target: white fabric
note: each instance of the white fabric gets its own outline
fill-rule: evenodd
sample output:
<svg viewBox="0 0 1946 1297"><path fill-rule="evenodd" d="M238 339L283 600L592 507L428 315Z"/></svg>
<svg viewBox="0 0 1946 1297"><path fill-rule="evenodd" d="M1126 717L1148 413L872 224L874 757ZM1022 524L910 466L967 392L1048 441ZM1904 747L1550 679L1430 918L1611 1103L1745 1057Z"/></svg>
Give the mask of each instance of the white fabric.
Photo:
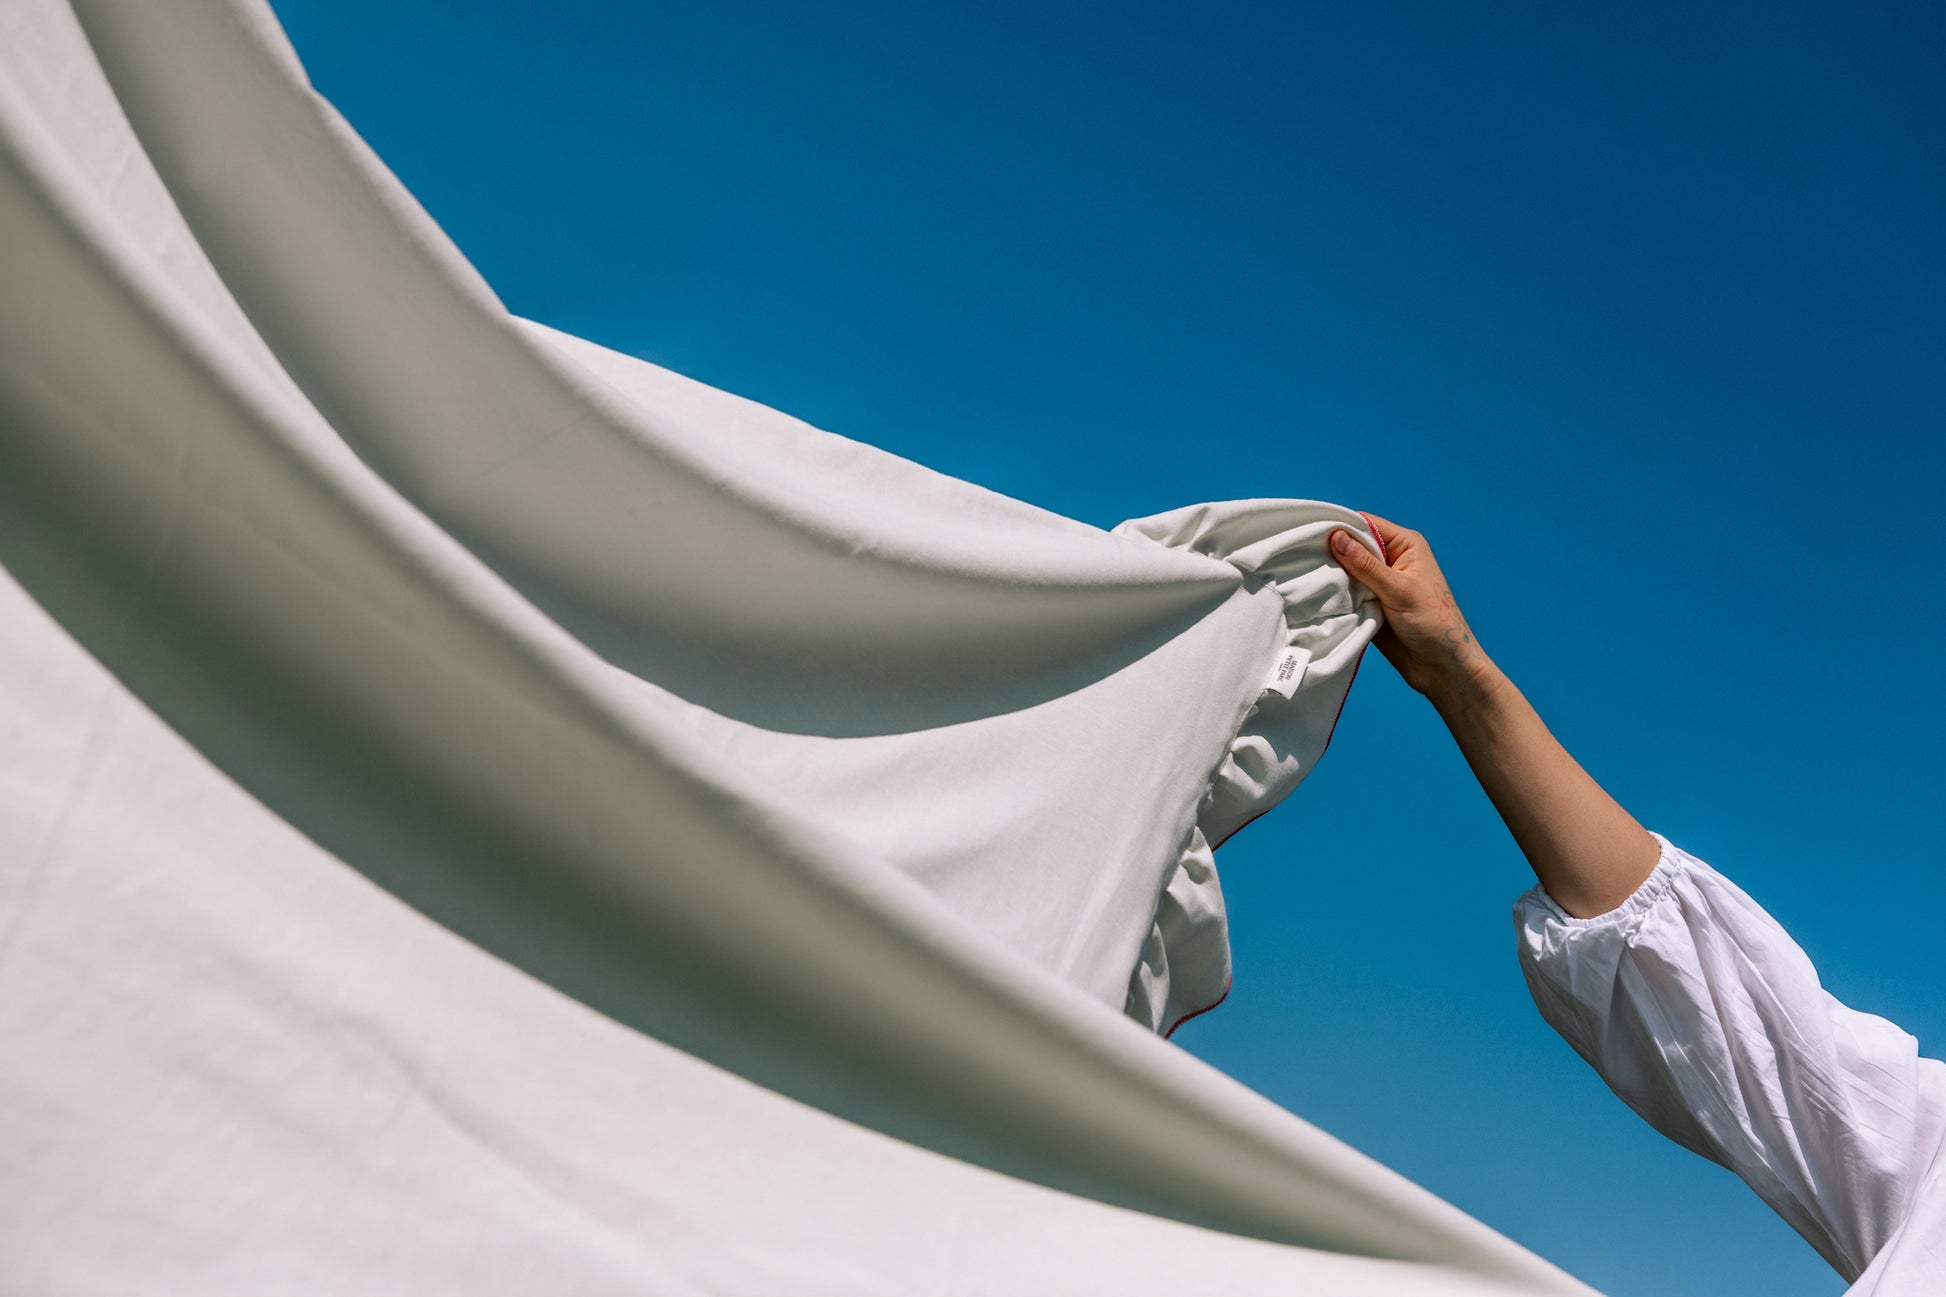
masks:
<svg viewBox="0 0 1946 1297"><path fill-rule="evenodd" d="M1320 756L1377 616L1323 551L1334 526L1372 538L1357 514L1301 500L1204 505L1102 532L944 477L508 313L309 84L267 8L250 0L4 0L0 12L0 964L0 1291L47 1295L119 1292L1352 1293L1586 1292L1557 1270L1156 1038L1222 993L1229 961L1210 846L1288 793Z"/></svg>
<svg viewBox="0 0 1946 1297"><path fill-rule="evenodd" d="M1540 1012L1635 1111L1668 1137L1737 1173L1853 1285L1849 1292L1884 1297L1933 1297L1946 1289L1946 1063L1918 1056L1915 1039L1884 1019L1849 1009L1822 989L1808 957L1755 901L1705 864L1661 838L1661 856L1651 877L1618 909L1586 921L1566 915L1540 887L1522 897L1515 910L1523 969Z"/></svg>

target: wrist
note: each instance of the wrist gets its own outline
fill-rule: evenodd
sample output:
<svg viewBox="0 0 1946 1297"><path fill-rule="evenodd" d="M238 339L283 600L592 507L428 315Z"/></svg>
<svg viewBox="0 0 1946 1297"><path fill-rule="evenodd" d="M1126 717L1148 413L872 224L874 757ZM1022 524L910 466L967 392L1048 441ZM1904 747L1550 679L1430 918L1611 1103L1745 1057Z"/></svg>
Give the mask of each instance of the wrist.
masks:
<svg viewBox="0 0 1946 1297"><path fill-rule="evenodd" d="M1485 654L1476 654L1471 661L1454 665L1423 690L1424 695L1449 723L1456 718L1488 707L1509 688L1509 680Z"/></svg>

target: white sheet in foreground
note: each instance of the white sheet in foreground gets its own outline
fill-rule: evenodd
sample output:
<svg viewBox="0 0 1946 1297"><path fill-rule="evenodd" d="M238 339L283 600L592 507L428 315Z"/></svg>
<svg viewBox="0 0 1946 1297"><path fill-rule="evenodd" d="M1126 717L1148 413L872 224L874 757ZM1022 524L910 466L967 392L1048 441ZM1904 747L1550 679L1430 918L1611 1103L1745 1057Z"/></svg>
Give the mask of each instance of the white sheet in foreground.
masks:
<svg viewBox="0 0 1946 1297"><path fill-rule="evenodd" d="M1225 957L1205 846L1286 794L1317 758L1374 621L1321 551L1344 510L1287 500L1200 507L1104 535L509 317L412 202L307 86L266 9L214 0L168 5L20 0L0 23L0 558L8 570L0 699L0 1022L0 1282L27 1291L887 1291L1582 1291L1539 1260L1157 1040L1118 1010L1163 1026L1207 996ZM1274 661L1297 649L1306 667L1293 698L1263 690ZM1196 941L1158 944L1172 897Z"/></svg>

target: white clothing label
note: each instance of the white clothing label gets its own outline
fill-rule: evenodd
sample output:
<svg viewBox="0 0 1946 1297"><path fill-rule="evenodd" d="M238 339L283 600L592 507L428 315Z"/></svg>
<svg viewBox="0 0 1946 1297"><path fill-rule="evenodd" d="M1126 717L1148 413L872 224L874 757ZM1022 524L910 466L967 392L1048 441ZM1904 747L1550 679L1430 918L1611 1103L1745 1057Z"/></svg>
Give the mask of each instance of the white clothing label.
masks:
<svg viewBox="0 0 1946 1297"><path fill-rule="evenodd" d="M1291 698L1301 683L1311 658L1310 650L1294 646L1283 649L1274 661L1265 685L1265 692L1275 692L1287 699Z"/></svg>

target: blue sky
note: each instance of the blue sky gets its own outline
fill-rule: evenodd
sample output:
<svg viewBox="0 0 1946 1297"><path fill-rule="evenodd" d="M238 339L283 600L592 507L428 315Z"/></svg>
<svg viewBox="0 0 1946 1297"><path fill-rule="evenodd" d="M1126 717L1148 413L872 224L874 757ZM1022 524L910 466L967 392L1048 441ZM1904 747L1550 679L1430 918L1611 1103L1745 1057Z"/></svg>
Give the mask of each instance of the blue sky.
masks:
<svg viewBox="0 0 1946 1297"><path fill-rule="evenodd" d="M517 310L1029 501L1102 525L1203 499L1292 494L1380 511L1429 534L1481 639L1589 768L1644 820L1728 871L1800 937L1834 991L1946 1052L1946 876L1942 872L1946 610L1938 537L1946 462L1946 11L1932 4L1023 4L636 4L281 0L277 7L315 79ZM1239 969L1232 999L1177 1040L1618 1297L1837 1294L1844 1285L1731 1176L1662 1141L1621 1107L1533 1014L1513 960L1509 906L1530 877L1433 716L1374 655L1317 776L1221 853Z"/></svg>

